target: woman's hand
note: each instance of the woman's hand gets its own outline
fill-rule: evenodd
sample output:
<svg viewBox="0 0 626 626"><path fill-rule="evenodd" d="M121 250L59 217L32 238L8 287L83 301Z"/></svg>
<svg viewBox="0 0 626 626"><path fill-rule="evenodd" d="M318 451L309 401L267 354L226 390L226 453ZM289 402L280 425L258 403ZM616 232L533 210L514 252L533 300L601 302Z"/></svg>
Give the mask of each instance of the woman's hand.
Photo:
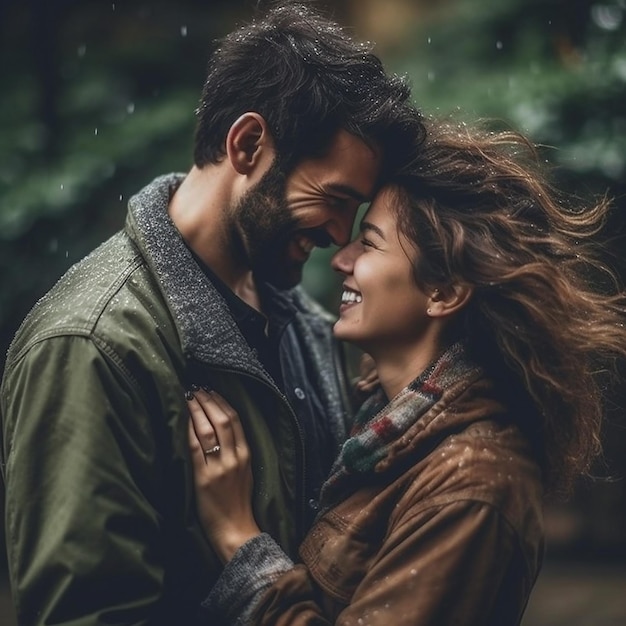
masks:
<svg viewBox="0 0 626 626"><path fill-rule="evenodd" d="M373 358L368 353L363 353L360 360L359 367L360 365L359 377L355 384L356 391L363 396L369 395L379 384L379 380L375 362Z"/></svg>
<svg viewBox="0 0 626 626"><path fill-rule="evenodd" d="M238 414L217 392L194 391L192 400L188 400L190 415L188 436L194 473L196 502L201 523L209 541L223 563L228 562L241 545L261 532L254 519L252 508L252 495L253 481L250 460L250 452Z"/></svg>

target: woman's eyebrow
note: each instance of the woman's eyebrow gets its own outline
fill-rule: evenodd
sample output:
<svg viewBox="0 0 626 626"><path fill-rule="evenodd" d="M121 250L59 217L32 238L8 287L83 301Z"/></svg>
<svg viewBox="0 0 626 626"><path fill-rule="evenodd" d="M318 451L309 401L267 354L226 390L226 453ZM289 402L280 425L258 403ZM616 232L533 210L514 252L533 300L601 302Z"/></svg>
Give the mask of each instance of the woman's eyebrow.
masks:
<svg viewBox="0 0 626 626"><path fill-rule="evenodd" d="M360 229L361 233L368 231L372 231L377 234L380 238L385 239L383 231L377 226L371 223L366 221L362 221L360 225Z"/></svg>

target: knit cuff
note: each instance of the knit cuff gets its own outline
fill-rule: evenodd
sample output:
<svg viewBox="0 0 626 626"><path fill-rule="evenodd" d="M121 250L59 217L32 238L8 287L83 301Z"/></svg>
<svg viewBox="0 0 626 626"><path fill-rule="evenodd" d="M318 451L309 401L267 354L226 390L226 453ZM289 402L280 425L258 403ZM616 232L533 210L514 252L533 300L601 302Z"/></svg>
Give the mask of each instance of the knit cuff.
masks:
<svg viewBox="0 0 626 626"><path fill-rule="evenodd" d="M213 615L219 615L223 622L235 626L247 624L254 610L264 593L286 572L293 568L294 564L268 534L262 533L243 544L236 552L224 569L208 596L201 604L203 610Z"/></svg>

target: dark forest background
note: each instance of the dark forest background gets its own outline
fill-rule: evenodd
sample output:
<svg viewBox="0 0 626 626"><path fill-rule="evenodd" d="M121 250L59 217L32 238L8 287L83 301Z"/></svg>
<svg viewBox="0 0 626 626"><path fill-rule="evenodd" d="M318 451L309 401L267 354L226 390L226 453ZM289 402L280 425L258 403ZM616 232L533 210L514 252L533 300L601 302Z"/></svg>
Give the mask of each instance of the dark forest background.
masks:
<svg viewBox="0 0 626 626"><path fill-rule="evenodd" d="M249 0L106 1L102 0L0 0L0 373L9 342L25 313L67 268L122 226L128 197L158 174L190 168L194 115L212 42L268 3ZM615 210L604 234L606 249L622 276L626 274L623 248L626 216L626 0L341 0L320 2L360 38L372 40L389 69L409 76L415 102L427 112L458 115L468 120L487 117L526 132L535 141L546 146L543 151L558 184L586 199L606 192L615 198ZM606 461L596 469L597 479L583 482L571 503L550 507L548 558L622 563L626 561L626 397L622 389L612 395L605 428ZM336 307L337 285L327 265L328 253L318 252L307 268L304 284L329 308ZM1 556L0 581L7 565Z"/></svg>

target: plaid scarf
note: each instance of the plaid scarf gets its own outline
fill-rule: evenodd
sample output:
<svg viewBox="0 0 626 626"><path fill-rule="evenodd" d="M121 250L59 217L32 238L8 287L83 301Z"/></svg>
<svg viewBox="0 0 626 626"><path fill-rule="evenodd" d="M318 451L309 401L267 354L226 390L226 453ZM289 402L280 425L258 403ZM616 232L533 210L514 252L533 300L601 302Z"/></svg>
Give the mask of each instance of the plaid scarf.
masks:
<svg viewBox="0 0 626 626"><path fill-rule="evenodd" d="M437 402L448 388L462 380L474 379L480 369L467 359L463 345L460 341L449 348L445 353L429 365L421 374L389 402L381 388L366 400L356 415L350 435L344 444L331 470L331 474L323 486L321 496L322 505L327 506L330 501L345 498L348 484L368 482L364 476L375 471L375 465L387 455L391 446Z"/></svg>

